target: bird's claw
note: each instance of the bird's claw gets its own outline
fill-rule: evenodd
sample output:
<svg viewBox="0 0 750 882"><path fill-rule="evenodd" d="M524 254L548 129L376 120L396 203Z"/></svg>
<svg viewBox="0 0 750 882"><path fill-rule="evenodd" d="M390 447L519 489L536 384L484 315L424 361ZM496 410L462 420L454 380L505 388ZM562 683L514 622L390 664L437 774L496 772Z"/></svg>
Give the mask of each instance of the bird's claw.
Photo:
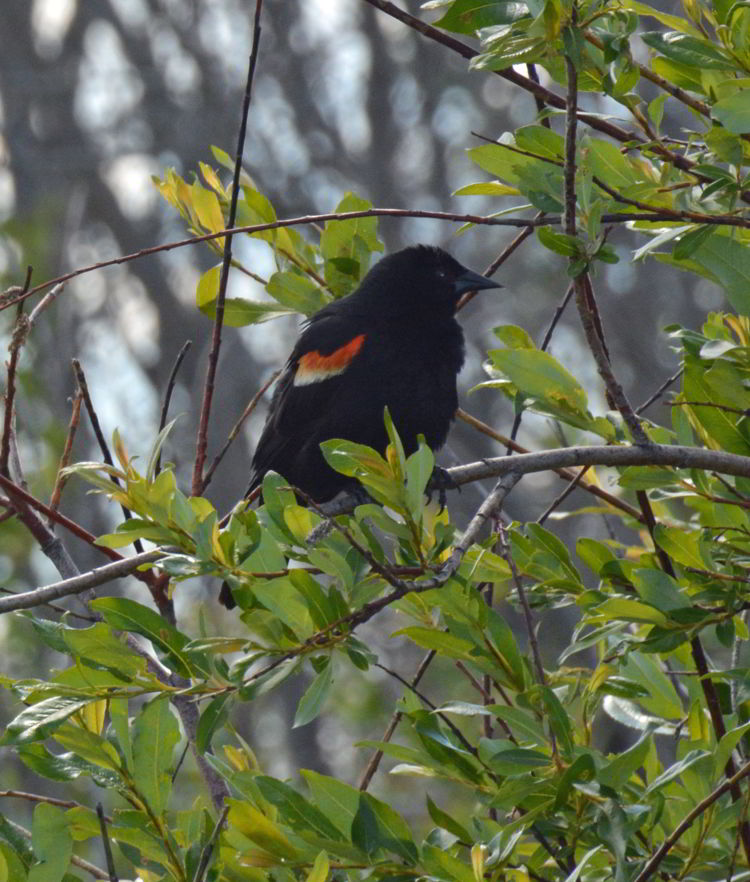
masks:
<svg viewBox="0 0 750 882"><path fill-rule="evenodd" d="M426 489L428 505L431 502L433 493L437 490L441 513L445 509L447 502L447 490L458 490L460 493L460 487L445 468L435 465L429 482Z"/></svg>

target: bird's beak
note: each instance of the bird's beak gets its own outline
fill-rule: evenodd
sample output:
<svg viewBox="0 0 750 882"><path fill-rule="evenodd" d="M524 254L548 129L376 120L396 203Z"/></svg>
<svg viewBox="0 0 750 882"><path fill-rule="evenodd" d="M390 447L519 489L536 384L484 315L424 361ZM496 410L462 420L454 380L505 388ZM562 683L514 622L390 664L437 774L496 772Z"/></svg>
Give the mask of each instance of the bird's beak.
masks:
<svg viewBox="0 0 750 882"><path fill-rule="evenodd" d="M461 275L457 277L454 283L454 290L456 295L460 296L466 292L475 290L497 288L503 287L502 285L488 278L473 271L466 269Z"/></svg>

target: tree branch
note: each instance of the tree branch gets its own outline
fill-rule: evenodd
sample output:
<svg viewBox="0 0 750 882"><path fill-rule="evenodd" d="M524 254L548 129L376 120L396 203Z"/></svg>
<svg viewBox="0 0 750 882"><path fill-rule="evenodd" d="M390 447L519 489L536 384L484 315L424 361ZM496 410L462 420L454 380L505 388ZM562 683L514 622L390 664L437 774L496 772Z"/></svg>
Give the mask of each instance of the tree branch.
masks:
<svg viewBox="0 0 750 882"><path fill-rule="evenodd" d="M490 217L479 215L415 209L374 208L352 212L337 212L280 219L272 222L235 227L145 248L135 252L82 267L37 285L23 293L14 294L6 299L0 298L0 312L49 287L93 271L127 263L148 256L224 237L229 234L252 233L292 226L313 225L332 220L347 220L365 217L426 218L458 223L519 228L561 225L562 219L558 214L534 218ZM600 221L604 224L615 224L639 221L676 223L673 211L663 212L620 212L603 214ZM695 215L691 222L712 225L750 228L750 218L733 215Z"/></svg>
<svg viewBox="0 0 750 882"><path fill-rule="evenodd" d="M200 415L192 483L192 496L200 496L204 488L203 470L207 451L207 436L221 342L221 335L223 324L225 298L232 258L232 233L224 237L224 252L217 298L211 349L209 357ZM236 219L246 131L254 76L257 63L261 35L260 16L262 8L262 0L256 0L253 37L242 109L237 145L227 228L233 228Z"/></svg>
<svg viewBox="0 0 750 882"><path fill-rule="evenodd" d="M139 567L156 561L165 556L165 552L158 550L152 550L99 567L87 572L31 591L19 593L0 599L0 614L35 607L55 599L84 592L97 586L131 574Z"/></svg>

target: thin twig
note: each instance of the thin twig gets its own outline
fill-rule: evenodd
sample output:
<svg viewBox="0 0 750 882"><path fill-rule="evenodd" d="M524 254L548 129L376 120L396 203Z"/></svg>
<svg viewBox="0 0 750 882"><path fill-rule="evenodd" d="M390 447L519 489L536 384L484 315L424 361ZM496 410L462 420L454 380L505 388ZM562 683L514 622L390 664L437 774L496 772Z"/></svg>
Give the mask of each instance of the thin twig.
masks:
<svg viewBox="0 0 750 882"><path fill-rule="evenodd" d="M207 437L221 343L221 335L223 324L225 298L232 258L232 235L228 234L224 240L224 251L216 305L212 339L201 407L192 482L192 496L200 496L204 488L204 467L207 451ZM256 0L252 46L250 55L236 151L235 164L227 227L232 228L235 223L240 187L240 178L254 74L256 68L261 36L260 16L262 8L262 0Z"/></svg>
<svg viewBox="0 0 750 882"><path fill-rule="evenodd" d="M202 851L199 863L193 878L193 882L202 882L207 870L211 856L215 849L218 838L223 827L229 812L231 806L225 805L219 817L208 841Z"/></svg>
<svg viewBox="0 0 750 882"><path fill-rule="evenodd" d="M0 474L9 476L8 466L10 453L11 437L13 433L14 415L14 405L16 386L16 373L20 351L24 344L29 331L29 323L28 318L23 312L23 304L19 303L16 320L9 347L10 359L7 365L6 391L4 398L4 414L2 439L0 445ZM30 273L27 277L26 289L30 279Z"/></svg>
<svg viewBox="0 0 750 882"><path fill-rule="evenodd" d="M108 444L104 436L88 387L86 378L79 360L74 357L72 364L79 392L82 396L90 422L102 456L105 463L110 466L114 466L114 462L110 452ZM120 504L123 515L126 520L131 518L131 513L125 504ZM119 479L114 474L108 474L110 480L116 487L121 487ZM144 550L140 539L136 539L133 544L138 553Z"/></svg>
<svg viewBox="0 0 750 882"><path fill-rule="evenodd" d="M66 809L79 809L84 810L88 808L81 803L73 800L65 800L49 796L22 791L14 790L0 790L0 798L16 798L35 803L44 803Z"/></svg>
<svg viewBox="0 0 750 882"><path fill-rule="evenodd" d="M561 302L557 306L540 345L540 351L546 351L551 341L552 336L575 290L572 282ZM523 416L523 411L519 411L515 416L510 435L509 441L506 447L506 455L510 455L515 448L515 443L521 424Z"/></svg>
<svg viewBox="0 0 750 882"><path fill-rule="evenodd" d="M361 777L358 787L359 791L366 791L379 766L384 754L383 749L378 749L371 757ZM429 665L436 655L436 650L430 650L421 661L409 685L410 689L415 689L418 685ZM403 716L403 711L397 710L392 716L381 739L384 743L390 741Z"/></svg>
<svg viewBox="0 0 750 882"><path fill-rule="evenodd" d="M581 480L590 467L585 465L577 472L575 476L563 490L549 505L541 515L537 519L538 525L543 525L545 521L579 485Z"/></svg>
<svg viewBox="0 0 750 882"><path fill-rule="evenodd" d="M376 666L395 679L411 691L422 702L442 720L455 736L467 752L471 754L478 759L477 755L478 751L446 714L440 712L434 702L430 701L426 695L412 685L396 671L380 663L375 663ZM479 760L488 772L492 773L488 766L481 760Z"/></svg>
<svg viewBox="0 0 750 882"><path fill-rule="evenodd" d="M57 297L64 289L64 283L59 283L52 288L39 302L32 310L29 315L29 326L33 327L40 314L53 303Z"/></svg>
<svg viewBox="0 0 750 882"><path fill-rule="evenodd" d="M563 219L558 215L549 215L539 218L491 217L479 215L416 209L374 208L349 212L336 212L281 219L272 222L235 227L141 249L137 251L82 267L34 286L24 293L16 293L0 302L0 312L49 287L94 271L127 263L160 253L242 233L255 233L292 226L315 225L332 220L348 220L366 217L425 218L441 220L454 223L519 228L549 226L559 226ZM604 213L601 218L602 224L620 224L635 221L660 221L675 223L675 213L662 211L661 213L641 212ZM691 213L689 222L710 225L750 228L750 218L733 215L702 215Z"/></svg>
<svg viewBox="0 0 750 882"><path fill-rule="evenodd" d="M536 629L533 617L519 572L511 553L509 540L506 529L502 523L498 521L498 529L499 539L502 555L508 564L524 615L528 638L538 682L542 685L546 685L546 677L536 635ZM553 752L556 753L556 747L554 733L550 730Z"/></svg>
<svg viewBox="0 0 750 882"><path fill-rule="evenodd" d="M113 560L122 560L122 555L112 549L96 545L96 537L78 524L59 512L52 509L44 503L37 499L17 484L0 474L0 485L9 495L14 505L19 501L28 505L30 509L37 511L53 522L58 524L80 539L94 547ZM49 534L49 538L54 538L53 534Z"/></svg>
<svg viewBox="0 0 750 882"><path fill-rule="evenodd" d="M109 879L109 882L118 882L113 856L106 825L106 821L102 805L99 801L96 806L96 811L99 822L101 836L106 862Z"/></svg>
<svg viewBox="0 0 750 882"><path fill-rule="evenodd" d="M594 129L603 132L616 140L638 149L649 149L679 169L686 171L692 170L696 163L682 155L671 151L661 143L645 142L639 134L625 129L599 116L578 111L577 116L579 120ZM469 61L479 54L475 49L461 42L454 37L432 26L401 9L389 0L366 0L364 1L432 40L451 49ZM529 77L525 77L517 71L515 67L492 72L522 89L551 107L562 109L566 109L566 100Z"/></svg>
<svg viewBox="0 0 750 882"><path fill-rule="evenodd" d="M160 433L166 425L171 399L175 385L178 372L183 360L192 344L192 341L187 340L180 349L170 374L166 388L160 415L159 428ZM155 474L158 475L161 470L161 451L159 451L155 467Z"/></svg>
<svg viewBox="0 0 750 882"><path fill-rule="evenodd" d="M62 491L68 479L62 472L70 464L73 444L79 423L81 406L83 399L82 393L79 389L73 400L71 416L65 443L58 466L54 488L50 500L49 507L55 512L59 507ZM48 524L51 528L54 522L50 520Z"/></svg>
<svg viewBox="0 0 750 882"><path fill-rule="evenodd" d="M732 413L742 416L746 416L750 415L750 408L738 408L714 402L706 401L673 401L667 402L667 406L672 407L692 406L693 407L707 407L717 409L723 412Z"/></svg>
<svg viewBox="0 0 750 882"><path fill-rule="evenodd" d="M231 444L237 437L243 424L256 408L262 397L268 389L275 381L281 372L280 370L276 370L271 375L261 386L247 405L239 418L230 432L227 439L222 448L214 458L204 477L203 485L204 489L209 485L216 469L221 462Z"/></svg>
<svg viewBox="0 0 750 882"><path fill-rule="evenodd" d="M44 604L44 606L58 614L75 618L83 622L93 624L99 621L99 617L86 615L50 602ZM14 595L18 592L14 592L4 586L0 586L0 594L7 595Z"/></svg>
<svg viewBox="0 0 750 882"><path fill-rule="evenodd" d="M726 728L720 701L715 685L710 676L710 670L702 643L698 636L693 636L690 641L691 654L697 671L700 676L700 684L708 710L717 743L726 735ZM656 520L646 492L641 490L636 492L637 499L645 516L648 529L662 570L673 579L677 580L677 575L670 557L655 540ZM750 823L745 819L739 823L740 833L746 858L750 862ZM733 756L729 755L725 764L725 774L728 780L732 781L736 774L736 766ZM742 798L741 788L737 782L729 788L733 802L739 802Z"/></svg>
<svg viewBox="0 0 750 882"><path fill-rule="evenodd" d="M685 368L681 367L677 371L665 380L654 393L635 409L635 413L639 415L667 391L667 390L682 374Z"/></svg>
<svg viewBox="0 0 750 882"><path fill-rule="evenodd" d="M710 794L695 805L667 837L649 860L633 882L645 882L656 873L659 865L673 847L698 817L718 801L726 792L738 787L740 781L750 774L750 762L748 762L730 778L714 789Z"/></svg>
<svg viewBox="0 0 750 882"><path fill-rule="evenodd" d="M545 332L542 342L539 347L541 351L546 351L551 341L552 336L564 312L573 296L575 289L573 284L571 283L561 301L556 308L548 327Z"/></svg>
<svg viewBox="0 0 750 882"><path fill-rule="evenodd" d="M635 64L641 77L648 80L682 103L703 115L710 118L711 114L711 109L709 105L670 82L656 73L649 67L638 62L630 62ZM583 30L586 40L600 49L605 49L604 44L591 30Z"/></svg>
<svg viewBox="0 0 750 882"><path fill-rule="evenodd" d="M492 277L497 270L533 232L534 227L529 225L518 233L514 238L490 264L482 274L488 278ZM456 307L456 313L463 308L479 293L476 291L468 291L460 298ZM538 213L537 218L542 217L544 213Z"/></svg>

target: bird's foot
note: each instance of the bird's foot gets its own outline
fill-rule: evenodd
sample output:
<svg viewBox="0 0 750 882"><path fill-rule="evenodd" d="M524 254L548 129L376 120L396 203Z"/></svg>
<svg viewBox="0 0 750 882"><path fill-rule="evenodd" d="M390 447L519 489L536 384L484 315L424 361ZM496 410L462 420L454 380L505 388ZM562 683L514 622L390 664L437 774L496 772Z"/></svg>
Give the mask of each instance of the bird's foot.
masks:
<svg viewBox="0 0 750 882"><path fill-rule="evenodd" d="M447 506L447 490L458 490L460 493L460 487L454 480L446 469L440 466L435 465L429 482L426 489L428 505L431 500L433 493L437 492L441 512Z"/></svg>

